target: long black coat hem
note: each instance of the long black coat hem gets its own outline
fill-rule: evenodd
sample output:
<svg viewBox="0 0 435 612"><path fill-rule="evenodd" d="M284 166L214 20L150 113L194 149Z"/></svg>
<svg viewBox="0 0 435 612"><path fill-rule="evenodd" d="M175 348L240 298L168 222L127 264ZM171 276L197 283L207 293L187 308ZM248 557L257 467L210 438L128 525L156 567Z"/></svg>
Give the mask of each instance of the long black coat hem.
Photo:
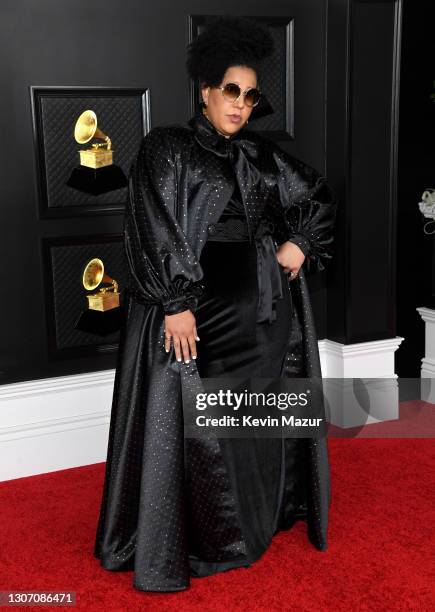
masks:
<svg viewBox="0 0 435 612"><path fill-rule="evenodd" d="M270 539L265 548L248 558L244 556L237 557L229 560L216 562L210 561L205 562L191 555L189 556L190 570L190 578L188 582L183 581L178 584L173 582L168 582L158 583L150 581L138 581L134 578L133 587L137 590L147 592L175 592L190 589L190 579L199 579L234 569L249 569L260 559L267 553L276 535L282 531L289 531L299 520L307 524L307 517L300 515L293 517L284 525L278 528ZM134 557L130 558L129 562L121 564L119 560L108 556L100 557L94 553L95 557L100 560L100 564L104 569L115 572L134 571ZM308 539L315 549L321 552L326 552L328 547L326 542L319 543L317 538L311 534L308 528Z"/></svg>

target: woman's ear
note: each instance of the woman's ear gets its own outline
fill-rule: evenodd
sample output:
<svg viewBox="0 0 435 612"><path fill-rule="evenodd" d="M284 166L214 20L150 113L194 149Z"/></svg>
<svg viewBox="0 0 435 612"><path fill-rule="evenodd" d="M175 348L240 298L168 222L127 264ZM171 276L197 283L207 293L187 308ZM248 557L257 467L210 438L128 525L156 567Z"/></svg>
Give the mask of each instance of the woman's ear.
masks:
<svg viewBox="0 0 435 612"><path fill-rule="evenodd" d="M201 88L201 91L202 99L205 105L207 106L210 87L205 87L204 84Z"/></svg>

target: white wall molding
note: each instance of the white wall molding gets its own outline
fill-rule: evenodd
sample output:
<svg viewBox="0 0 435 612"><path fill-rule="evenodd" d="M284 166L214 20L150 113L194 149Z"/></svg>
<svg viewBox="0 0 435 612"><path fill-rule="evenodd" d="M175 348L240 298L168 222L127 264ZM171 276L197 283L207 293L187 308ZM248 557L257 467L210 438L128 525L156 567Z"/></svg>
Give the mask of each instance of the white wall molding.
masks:
<svg viewBox="0 0 435 612"><path fill-rule="evenodd" d="M48 392L76 390L82 388L91 387L114 380L114 370L106 370L104 371L57 377L48 378L9 384L4 385L0 385L0 402L5 398L21 397L28 395L46 394Z"/></svg>
<svg viewBox="0 0 435 612"><path fill-rule="evenodd" d="M394 355L402 341L402 336L388 339L371 341L344 345L327 339L319 341L323 379L325 377L324 389L327 405L329 422L341 428L349 428L398 418L398 386Z"/></svg>
<svg viewBox="0 0 435 612"><path fill-rule="evenodd" d="M102 462L106 459L108 435L115 369L104 371L15 383L0 386L0 481L7 480L65 469Z"/></svg>
<svg viewBox="0 0 435 612"><path fill-rule="evenodd" d="M103 462L106 460L108 436L115 369L15 383L0 386L0 481L8 480ZM328 340L318 341L323 376L339 378L354 377L394 377L394 353L403 338L348 345L344 345ZM348 427L356 422L347 409L350 391L347 387L338 393L334 388L334 422Z"/></svg>
<svg viewBox="0 0 435 612"><path fill-rule="evenodd" d="M323 384L327 413L327 421L343 429L362 426L370 424L399 419L398 388L397 378L389 377L374 378L370 377L341 378L325 378Z"/></svg>
<svg viewBox="0 0 435 612"><path fill-rule="evenodd" d="M363 377L372 378L396 378L395 369L394 355L404 338L397 336L392 338L351 344L342 344L326 339L319 341L319 349L321 358L322 372L323 377L338 378L359 378Z"/></svg>

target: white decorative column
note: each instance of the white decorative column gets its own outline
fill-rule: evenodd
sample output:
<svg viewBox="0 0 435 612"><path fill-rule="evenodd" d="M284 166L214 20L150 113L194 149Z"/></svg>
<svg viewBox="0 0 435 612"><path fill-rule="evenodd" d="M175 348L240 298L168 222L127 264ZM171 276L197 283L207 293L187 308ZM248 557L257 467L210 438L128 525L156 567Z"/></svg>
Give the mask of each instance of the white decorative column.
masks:
<svg viewBox="0 0 435 612"><path fill-rule="evenodd" d="M398 418L398 385L395 370L394 354L404 338L397 336L393 338L345 345L327 339L319 341L319 346L325 395L328 403L330 422L338 427L346 428Z"/></svg>
<svg viewBox="0 0 435 612"><path fill-rule="evenodd" d="M421 395L421 399L435 404L435 310L425 307L420 307L415 310L417 310L425 323L425 355L421 360L421 379L431 379L423 382L422 380Z"/></svg>

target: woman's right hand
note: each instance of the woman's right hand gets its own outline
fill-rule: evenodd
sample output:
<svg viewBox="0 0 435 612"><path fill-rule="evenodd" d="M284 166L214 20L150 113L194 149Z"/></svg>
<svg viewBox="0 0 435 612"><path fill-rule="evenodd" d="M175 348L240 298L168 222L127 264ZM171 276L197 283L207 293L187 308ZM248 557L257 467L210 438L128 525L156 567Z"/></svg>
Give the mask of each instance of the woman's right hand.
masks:
<svg viewBox="0 0 435 612"><path fill-rule="evenodd" d="M199 340L197 333L195 316L189 309L180 313L169 315L165 315L165 351L169 352L172 337L177 361L181 361L183 357L185 363L189 363L190 357L195 360L197 356L196 345L196 340Z"/></svg>

